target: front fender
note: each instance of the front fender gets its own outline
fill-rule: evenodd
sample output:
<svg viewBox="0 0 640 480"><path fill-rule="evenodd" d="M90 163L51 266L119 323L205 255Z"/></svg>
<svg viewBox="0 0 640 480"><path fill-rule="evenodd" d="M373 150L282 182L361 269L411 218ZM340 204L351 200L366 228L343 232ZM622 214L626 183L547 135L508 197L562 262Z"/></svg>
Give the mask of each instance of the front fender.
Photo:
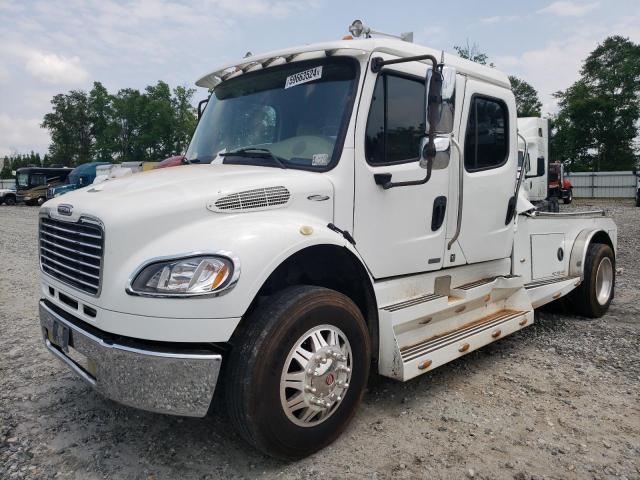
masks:
<svg viewBox="0 0 640 480"><path fill-rule="evenodd" d="M176 318L220 318L241 317L247 310L260 288L275 269L289 257L306 248L319 245L332 245L346 247L362 262L356 250L343 236L327 227L328 221L313 215L284 209L272 211L223 215L183 225L180 229L169 230L162 236L152 239L139 249L127 249L130 255L110 263L107 277L114 280L104 284L98 307L129 314ZM228 251L239 259L241 272L236 285L231 289L218 297L166 298L153 298L128 295L125 290L128 279L139 266L156 257L177 256L198 251L205 252ZM85 298L90 303L96 299ZM117 240L124 242L128 239Z"/></svg>

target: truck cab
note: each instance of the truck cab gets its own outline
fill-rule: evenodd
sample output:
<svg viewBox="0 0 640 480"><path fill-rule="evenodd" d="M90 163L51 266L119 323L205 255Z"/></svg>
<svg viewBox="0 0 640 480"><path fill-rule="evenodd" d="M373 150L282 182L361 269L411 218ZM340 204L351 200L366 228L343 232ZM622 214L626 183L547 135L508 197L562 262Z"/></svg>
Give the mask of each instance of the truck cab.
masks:
<svg viewBox="0 0 640 480"><path fill-rule="evenodd" d="M249 443L272 456L288 459L305 457L327 445L342 432L356 411L371 372L405 382L534 323L533 309L566 296L580 315L604 316L614 294L616 225L600 211L555 214L538 212L521 192L525 169L518 175L518 137L515 99L504 72L401 40L367 38L306 45L248 57L217 68L195 83L211 92L186 155L189 165L110 180L50 201L40 210L41 293L40 316L45 347L106 397L137 408L176 415L205 416L221 382L232 424Z"/></svg>
<svg viewBox="0 0 640 480"><path fill-rule="evenodd" d="M74 190L90 185L96 177L96 167L103 165L111 165L107 162L90 162L78 166L70 172L67 178L67 183L60 185L48 188L47 193L47 198L49 199L54 198Z"/></svg>
<svg viewBox="0 0 640 480"><path fill-rule="evenodd" d="M569 204L573 201L572 184L566 176L565 165L560 162L554 162L549 165L549 197L554 197L562 200L564 204Z"/></svg>

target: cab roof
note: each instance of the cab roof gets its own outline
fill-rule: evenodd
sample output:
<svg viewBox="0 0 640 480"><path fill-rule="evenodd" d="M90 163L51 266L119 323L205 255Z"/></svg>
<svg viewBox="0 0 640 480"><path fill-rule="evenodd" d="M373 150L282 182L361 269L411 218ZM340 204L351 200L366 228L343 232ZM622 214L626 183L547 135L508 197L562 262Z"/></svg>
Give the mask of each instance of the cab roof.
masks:
<svg viewBox="0 0 640 480"><path fill-rule="evenodd" d="M343 40L303 45L246 57L239 61L226 64L199 79L195 85L206 88L213 88L221 82L241 75L245 73L291 62L336 55L369 56L376 52L405 57L430 54L440 60L442 51L400 40L383 38L371 38L369 39ZM467 60L450 53L444 53L444 65L455 67L458 72L480 80L506 88L512 89L507 75L496 69Z"/></svg>

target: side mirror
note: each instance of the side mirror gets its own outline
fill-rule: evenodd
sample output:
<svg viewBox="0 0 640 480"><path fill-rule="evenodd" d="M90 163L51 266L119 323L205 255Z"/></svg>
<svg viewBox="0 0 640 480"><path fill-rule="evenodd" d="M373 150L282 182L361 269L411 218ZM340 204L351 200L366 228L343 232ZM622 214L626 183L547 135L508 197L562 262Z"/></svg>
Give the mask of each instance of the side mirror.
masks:
<svg viewBox="0 0 640 480"><path fill-rule="evenodd" d="M433 161L437 157L439 153L448 153L452 144L450 138L447 134L446 136L439 136L434 139L435 154L430 164L433 165ZM428 137L424 137L421 142L420 167L427 169L429 168L429 161L428 157L429 153L429 141Z"/></svg>
<svg viewBox="0 0 640 480"><path fill-rule="evenodd" d="M428 135L433 123L435 134L448 134L452 133L454 126L455 102L456 72L456 68L445 66L441 66L434 76L432 68L427 69L426 82L426 131Z"/></svg>

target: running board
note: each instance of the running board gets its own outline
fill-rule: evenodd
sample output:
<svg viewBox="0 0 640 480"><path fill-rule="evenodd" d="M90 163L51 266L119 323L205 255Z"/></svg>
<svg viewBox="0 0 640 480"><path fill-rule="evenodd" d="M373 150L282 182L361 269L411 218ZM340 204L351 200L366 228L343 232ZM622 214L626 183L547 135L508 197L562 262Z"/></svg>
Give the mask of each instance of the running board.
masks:
<svg viewBox="0 0 640 480"><path fill-rule="evenodd" d="M400 357L396 363L394 371L384 373L388 376L405 381L427 372L469 353L532 324L534 320L533 310L519 310L503 309L466 324L455 330L431 337L417 344L400 349Z"/></svg>
<svg viewBox="0 0 640 480"><path fill-rule="evenodd" d="M561 277L556 277L542 280L534 281L524 285L524 287L528 295L533 308L537 308L548 303L552 302L569 293L578 286L579 286L582 280L579 276L565 276Z"/></svg>

